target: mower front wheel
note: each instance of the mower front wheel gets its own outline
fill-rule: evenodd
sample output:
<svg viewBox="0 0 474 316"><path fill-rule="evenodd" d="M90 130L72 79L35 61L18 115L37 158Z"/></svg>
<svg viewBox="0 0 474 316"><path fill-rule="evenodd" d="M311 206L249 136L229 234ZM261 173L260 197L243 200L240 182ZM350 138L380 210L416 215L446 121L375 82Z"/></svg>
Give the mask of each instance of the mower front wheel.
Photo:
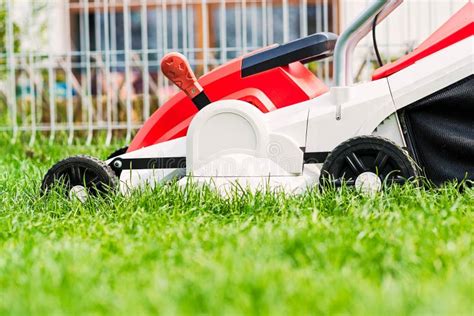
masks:
<svg viewBox="0 0 474 316"><path fill-rule="evenodd" d="M100 196L115 191L118 187L119 181L113 170L109 166L99 159L88 156L80 155L67 158L57 163L48 171L43 179L41 187L41 193L45 194L51 191L55 185L60 186L67 198L76 198L83 202L90 196Z"/></svg>
<svg viewBox="0 0 474 316"><path fill-rule="evenodd" d="M354 186L359 189L372 192L381 190L383 185L389 185L397 183L402 184L409 180L414 179L418 176L418 169L415 163L406 150L402 148L389 139L373 136L359 136L348 140L335 148L328 156L321 170L320 182L322 186L333 186L338 187L344 184L348 186Z"/></svg>

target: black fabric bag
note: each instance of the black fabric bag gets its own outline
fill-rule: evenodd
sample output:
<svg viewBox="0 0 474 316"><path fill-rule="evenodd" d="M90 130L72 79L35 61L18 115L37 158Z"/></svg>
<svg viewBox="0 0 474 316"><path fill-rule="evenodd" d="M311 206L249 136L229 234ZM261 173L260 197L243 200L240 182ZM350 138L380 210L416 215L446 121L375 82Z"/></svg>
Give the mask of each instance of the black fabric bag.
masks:
<svg viewBox="0 0 474 316"><path fill-rule="evenodd" d="M460 181L465 179L474 180L474 75L472 75L405 108L402 114L407 131L409 148L412 154L424 171L428 179L439 185L447 181L456 179Z"/></svg>

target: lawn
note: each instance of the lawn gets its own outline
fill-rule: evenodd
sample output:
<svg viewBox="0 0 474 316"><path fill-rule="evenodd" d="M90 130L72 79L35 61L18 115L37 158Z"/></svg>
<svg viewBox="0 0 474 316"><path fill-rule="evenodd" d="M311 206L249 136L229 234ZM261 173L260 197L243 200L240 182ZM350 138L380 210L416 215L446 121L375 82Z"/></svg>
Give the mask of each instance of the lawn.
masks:
<svg viewBox="0 0 474 316"><path fill-rule="evenodd" d="M322 193L316 190L300 196L285 196L281 194L245 194L233 199L223 199L209 190L182 190L173 185L137 193L130 197L114 196L87 202L67 201L55 195L40 198L38 191L42 175L53 162L71 154L86 153L103 158L113 147L49 145L45 140L31 148L21 142L11 146L6 135L0 136L0 314L22 315L27 314L118 314L258 314L277 315L318 314L386 315L472 315L474 290L473 230L474 222L474 188L459 192L454 185L428 190L410 186L396 187L375 196L366 196L346 189Z"/></svg>

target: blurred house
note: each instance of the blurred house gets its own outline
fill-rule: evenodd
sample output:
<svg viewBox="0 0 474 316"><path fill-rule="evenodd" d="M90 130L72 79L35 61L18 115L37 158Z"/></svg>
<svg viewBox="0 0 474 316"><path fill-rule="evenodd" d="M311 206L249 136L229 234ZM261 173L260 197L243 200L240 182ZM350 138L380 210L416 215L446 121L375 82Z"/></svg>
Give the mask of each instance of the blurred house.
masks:
<svg viewBox="0 0 474 316"><path fill-rule="evenodd" d="M71 0L67 2L57 0L48 11L56 17L51 20L50 29L55 30L56 45L52 48L55 54L65 55L69 51L73 51L72 62L85 66L89 61L93 69L105 66L105 53L109 58L111 75L118 86L124 86L126 70L130 67L133 95L143 93L143 75L141 69L145 67L152 85L158 82L158 65L162 56L168 51L180 51L186 55L196 70L200 74L230 59L263 46L276 42L284 42L323 30L338 31L339 1L308 0L304 1L217 1L123 1L115 0L103 1L91 0L87 1ZM99 73L94 73L92 77L93 87ZM131 62L128 66L126 60Z"/></svg>
<svg viewBox="0 0 474 316"><path fill-rule="evenodd" d="M253 1L215 0L187 0L177 1L149 0L47 0L47 9L43 12L47 17L48 40L38 49L56 56L70 55L78 70L84 71L87 65L95 68L105 67L106 56L109 58L110 70L119 81L130 66L135 88L142 91L140 68L145 68L156 81L159 61L166 51L180 51L186 55L198 73L202 73L230 59L263 46L277 42L282 43L305 35L323 31L340 32L369 2L364 0L257 0ZM466 0L409 0L404 5L408 10L399 10L381 28L378 35L381 48L388 61L411 49L454 11L464 4ZM30 9L27 1L15 3L15 7L27 18ZM366 51L356 54L363 64L368 57Z"/></svg>
<svg viewBox="0 0 474 316"><path fill-rule="evenodd" d="M108 20L110 33L109 44L120 51L125 48L125 30L129 29L131 33L130 48L137 50L142 49L146 40L147 48L184 49L188 48L203 49L206 44L210 48L229 47L228 54L233 58L236 48L249 49L259 47L268 43L287 41L298 37L302 34L309 34L326 29L337 29L339 22L339 1L315 0L298 1L294 0L281 1L271 0L244 1L196 0L171 1L153 0L99 0L79 0L50 1L49 14L55 17L49 21L56 37L67 41L69 29L73 50L83 50L88 39L90 50L104 49L105 43L105 24ZM69 44L64 42L55 47L56 53L65 52ZM126 24L124 11L129 14L128 25ZM224 40L221 33L225 33ZM217 56L221 53L216 51Z"/></svg>

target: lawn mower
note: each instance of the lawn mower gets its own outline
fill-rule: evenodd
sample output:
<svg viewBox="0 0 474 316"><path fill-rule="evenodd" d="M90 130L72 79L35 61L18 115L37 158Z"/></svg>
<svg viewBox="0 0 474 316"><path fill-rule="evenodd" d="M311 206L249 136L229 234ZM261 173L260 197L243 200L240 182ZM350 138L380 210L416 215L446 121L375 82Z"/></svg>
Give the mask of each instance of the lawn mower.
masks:
<svg viewBox="0 0 474 316"><path fill-rule="evenodd" d="M376 26L393 12L404 0L375 0L339 37L331 33L318 33L281 45L272 45L232 61L197 79L183 55L172 52L162 59L162 72L182 90L155 112L139 131L128 147L113 154L105 161L83 155L61 160L47 172L42 183L42 192L48 192L58 180L67 188L66 192L81 197L100 194L116 188L125 193L134 188L176 180L181 184L191 181L199 184L212 183L220 191L236 185L253 189L268 187L281 188L289 192L301 192L316 185L353 186L366 190L381 190L384 185L399 184L421 176L436 184L452 181L474 181L474 4L470 1L418 47L393 63L383 65L376 44ZM354 48L372 30L376 55L380 63L370 82L353 84L352 59ZM333 56L334 87L329 88L303 65L309 62Z"/></svg>

